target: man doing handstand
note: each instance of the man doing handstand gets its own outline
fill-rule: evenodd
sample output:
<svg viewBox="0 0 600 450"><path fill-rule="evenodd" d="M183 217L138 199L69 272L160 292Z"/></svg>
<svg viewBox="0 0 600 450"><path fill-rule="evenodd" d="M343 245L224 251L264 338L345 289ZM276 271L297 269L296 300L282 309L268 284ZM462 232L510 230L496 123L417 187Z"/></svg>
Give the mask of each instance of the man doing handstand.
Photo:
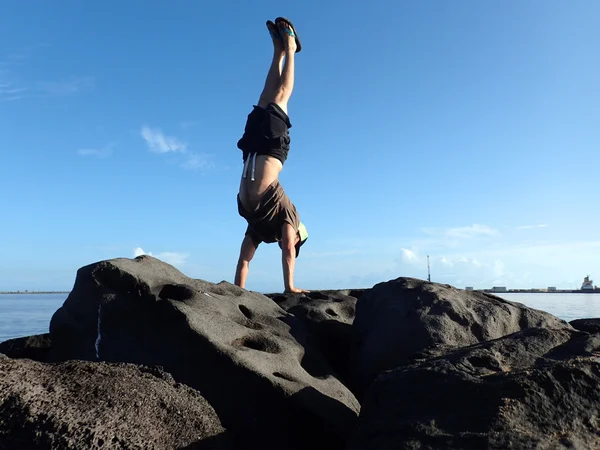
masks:
<svg viewBox="0 0 600 450"><path fill-rule="evenodd" d="M307 291L295 287L294 282L295 259L308 236L306 228L301 222L296 208L284 191L278 178L288 154L290 141L289 130L292 126L287 113L287 105L292 93L294 82L294 54L302 49L293 25L289 20L279 17L273 22L268 20L266 24L272 38L274 47L273 59L258 104L248 116L244 133L237 145L243 153L244 166L237 198L239 214L247 220L248 224L241 247L235 277L235 284L244 288L249 270L249 264L253 257L260 242L270 243L278 242L282 252L282 265L285 291L299 293Z"/></svg>

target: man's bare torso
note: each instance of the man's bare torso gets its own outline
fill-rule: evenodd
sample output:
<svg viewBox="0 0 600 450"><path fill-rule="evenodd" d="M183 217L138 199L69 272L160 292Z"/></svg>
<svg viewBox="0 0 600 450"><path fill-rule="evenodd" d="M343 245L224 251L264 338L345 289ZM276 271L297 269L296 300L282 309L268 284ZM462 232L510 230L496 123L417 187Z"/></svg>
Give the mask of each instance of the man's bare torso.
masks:
<svg viewBox="0 0 600 450"><path fill-rule="evenodd" d="M252 170L253 162L249 156L247 172L245 178L242 174L239 190L239 198L244 208L248 211L253 211L256 207L267 188L278 178L283 166L280 160L274 157L267 155L257 155L254 168L254 181L252 181Z"/></svg>

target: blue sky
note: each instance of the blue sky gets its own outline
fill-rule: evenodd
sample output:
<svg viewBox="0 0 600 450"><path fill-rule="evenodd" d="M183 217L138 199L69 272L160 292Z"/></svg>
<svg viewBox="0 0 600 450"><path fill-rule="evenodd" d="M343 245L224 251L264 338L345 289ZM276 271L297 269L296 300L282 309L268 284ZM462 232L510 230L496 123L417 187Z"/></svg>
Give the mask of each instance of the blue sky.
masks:
<svg viewBox="0 0 600 450"><path fill-rule="evenodd" d="M215 282L232 279L246 222L237 214L236 195L243 161L236 146L247 116L260 94L273 49L264 22L281 15L292 18L304 45L296 60L296 85L290 104L292 147L280 179L311 234L296 267L296 286L311 289L365 287L400 276L427 277L426 255L430 255L433 280L458 286L578 287L586 273L600 280L599 194L600 144L600 3L596 1L510 0L501 2L449 1L211 2L108 1L86 2L65 0L60 2L4 1L0 24L0 183L2 203L0 226L0 289L71 289L77 268L99 260L149 253L171 263L189 276ZM260 291L280 291L283 287L279 247L262 244L252 263L247 288Z"/></svg>

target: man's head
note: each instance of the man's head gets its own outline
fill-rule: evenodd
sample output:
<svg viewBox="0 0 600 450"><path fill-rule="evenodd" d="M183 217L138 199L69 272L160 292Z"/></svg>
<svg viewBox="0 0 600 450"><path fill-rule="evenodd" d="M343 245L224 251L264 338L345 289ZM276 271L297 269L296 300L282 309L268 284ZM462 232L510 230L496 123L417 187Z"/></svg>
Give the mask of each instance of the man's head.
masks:
<svg viewBox="0 0 600 450"><path fill-rule="evenodd" d="M306 228L304 224L300 222L298 229L297 238L296 236L297 241L295 245L296 251L296 257L298 257L300 251L300 247L305 243L308 237L308 233Z"/></svg>

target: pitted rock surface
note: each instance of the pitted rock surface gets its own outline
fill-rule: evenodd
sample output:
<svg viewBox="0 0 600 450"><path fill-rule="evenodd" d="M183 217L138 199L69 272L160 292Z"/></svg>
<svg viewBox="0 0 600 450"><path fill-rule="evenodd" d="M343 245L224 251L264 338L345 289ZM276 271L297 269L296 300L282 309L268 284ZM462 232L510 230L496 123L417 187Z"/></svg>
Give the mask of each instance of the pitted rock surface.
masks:
<svg viewBox="0 0 600 450"><path fill-rule="evenodd" d="M311 343L320 350L341 380L346 381L349 375L353 349L352 326L354 319L357 299L364 294L365 289L357 289L353 290L335 290L313 291L306 294L279 293L265 294L285 310L299 319L308 329Z"/></svg>
<svg viewBox="0 0 600 450"><path fill-rule="evenodd" d="M0 355L0 449L80 449L159 449L190 448L224 450L234 448L212 407L198 392L184 385L177 383L167 374L158 370L126 364L113 364L73 361L57 364L45 364L26 359L14 360Z"/></svg>
<svg viewBox="0 0 600 450"><path fill-rule="evenodd" d="M566 322L550 314L482 292L460 290L450 286L409 278L400 278L387 282L378 284L363 294L357 303L353 331L356 342L356 350L350 386L360 395L382 371L392 369L417 359L439 355L457 348L500 337L532 327L565 328L573 329Z"/></svg>
<svg viewBox="0 0 600 450"><path fill-rule="evenodd" d="M597 356L600 342L595 336L569 329L550 329L532 328L502 338L458 350L445 356L398 368L381 374L367 391L356 433L350 441L348 450L409 449L488 449L493 450L516 449L586 449L599 447L598 420L600 416L600 360Z"/></svg>
<svg viewBox="0 0 600 450"><path fill-rule="evenodd" d="M320 352L311 345L308 331L301 321L281 308L266 296L244 290L225 282L215 284L187 277L173 267L150 256L142 256L133 260L125 258L99 262L79 269L73 290L63 305L52 318L50 329L53 347L51 357L55 360L79 359L130 362L138 364L163 366L177 380L199 390L215 410L226 428L237 435L244 435L246 445L260 445L264 448L306 448L313 446L342 447L357 418L359 404L353 395L334 375L334 371Z"/></svg>

